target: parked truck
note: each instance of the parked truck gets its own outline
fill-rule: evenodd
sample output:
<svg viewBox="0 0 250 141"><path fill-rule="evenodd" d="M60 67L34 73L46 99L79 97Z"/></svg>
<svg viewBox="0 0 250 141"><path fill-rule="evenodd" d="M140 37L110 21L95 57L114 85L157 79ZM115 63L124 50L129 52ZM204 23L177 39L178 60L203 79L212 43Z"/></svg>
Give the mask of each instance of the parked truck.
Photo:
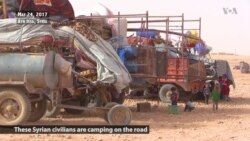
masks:
<svg viewBox="0 0 250 141"><path fill-rule="evenodd" d="M130 75L109 43L108 43L86 26L83 32L73 30L77 23L73 21L71 23L74 27L64 25L60 26L55 26L51 24L17 24L17 17L11 19L1 19L0 22L0 116L0 125L19 125L29 121L34 122L40 119L47 113L52 114L59 109L63 109L69 113L79 114L83 111L89 110L97 112L99 116L105 119L109 124L116 125L126 125L130 123L132 115L130 109L120 104L122 101L123 90L127 87L131 79ZM90 78L83 73L90 70L92 70L97 78ZM4 8L1 9L6 17L6 4L1 3ZM48 111L49 108L54 109L54 111Z"/></svg>
<svg viewBox="0 0 250 141"><path fill-rule="evenodd" d="M89 16L80 17L79 20L82 20L88 18L96 19L101 18L108 18L111 22L113 27L112 31L115 31L115 36L109 39L110 42L116 50L119 56L131 75L133 80L130 84L129 89L127 92L126 98L139 99L145 99L159 98L164 102L169 102L170 98L165 95L172 87L176 87L181 95L181 100L195 99L203 90L205 82L217 80L221 76L226 73L234 86L235 86L232 74L228 62L224 60L214 60L208 55L212 48L206 45L201 36L201 18L193 20L184 19L184 14L177 16L150 16L147 11L146 14L135 14L123 15L119 13L117 15L109 16ZM189 23L192 25L196 25L196 27L185 26Z"/></svg>

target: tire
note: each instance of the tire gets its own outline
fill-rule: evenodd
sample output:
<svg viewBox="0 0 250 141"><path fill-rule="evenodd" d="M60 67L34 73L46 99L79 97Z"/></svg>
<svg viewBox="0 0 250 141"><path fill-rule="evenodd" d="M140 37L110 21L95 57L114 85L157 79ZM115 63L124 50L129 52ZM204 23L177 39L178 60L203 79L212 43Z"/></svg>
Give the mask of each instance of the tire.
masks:
<svg viewBox="0 0 250 141"><path fill-rule="evenodd" d="M176 86L172 84L166 84L164 85L160 88L159 95L160 100L165 103L170 103L171 102L170 97L169 97L165 94L169 91L170 91L171 88Z"/></svg>
<svg viewBox="0 0 250 141"><path fill-rule="evenodd" d="M116 105L110 109L107 114L108 123L111 125L129 125L132 119L132 113L130 109L122 105Z"/></svg>
<svg viewBox="0 0 250 141"><path fill-rule="evenodd" d="M61 108L53 106L52 105L51 101L47 100L46 99L47 105L46 111L44 117L51 118L53 118L60 114L60 112Z"/></svg>
<svg viewBox="0 0 250 141"><path fill-rule="evenodd" d="M28 120L28 121L33 122L40 120L45 114L47 110L47 102L44 96L43 96L42 100L38 101L31 102L31 114Z"/></svg>
<svg viewBox="0 0 250 141"><path fill-rule="evenodd" d="M217 73L216 72L215 68L211 67L207 69L206 68L207 75L211 78L215 78Z"/></svg>
<svg viewBox="0 0 250 141"><path fill-rule="evenodd" d="M30 117L31 113L31 106L30 101L28 97L23 91L17 89L13 89L9 88L11 89L6 89L1 91L0 94L0 110L1 108L0 115L0 125L19 125L25 122Z"/></svg>
<svg viewBox="0 0 250 141"><path fill-rule="evenodd" d="M115 106L120 104L117 103L115 102L111 102L107 103L104 107L104 108L110 109ZM108 118L106 117L108 117L107 113L105 117L104 115L104 120L108 122Z"/></svg>

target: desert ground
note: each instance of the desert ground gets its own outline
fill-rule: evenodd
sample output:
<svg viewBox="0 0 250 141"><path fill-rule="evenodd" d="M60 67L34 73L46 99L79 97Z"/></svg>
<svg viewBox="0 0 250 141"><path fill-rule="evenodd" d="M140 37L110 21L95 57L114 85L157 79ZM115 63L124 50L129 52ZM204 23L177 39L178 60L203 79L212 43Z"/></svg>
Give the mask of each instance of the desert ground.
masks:
<svg viewBox="0 0 250 141"><path fill-rule="evenodd" d="M176 115L169 114L167 111L167 105L156 101L150 101L152 108L152 112L136 112L136 106L137 102L144 102L148 100L126 100L124 104L130 108L133 112L133 116L132 125L150 125L150 134L104 134L106 135L98 134L79 134L75 135L71 134L28 134L24 135L10 134L0 134L0 141L67 141L71 140L78 141L107 141L105 140L114 141L135 141L139 140L148 141L203 141L250 141L250 94L247 92L250 92L250 74L243 74L238 70L232 70L233 66L244 60L250 64L250 56L220 55L213 55L212 59L224 59L229 61L234 77L236 84L236 89L231 88L230 96L233 101L227 102L220 102L218 111L213 113L212 104L206 105L201 101L194 102L196 109L191 112L183 112L184 104L179 102L180 113ZM103 119L95 117L82 117L78 116L74 118L70 115L62 115L61 117L55 118L45 118L34 124L37 125L108 125ZM26 124L32 124L31 122Z"/></svg>

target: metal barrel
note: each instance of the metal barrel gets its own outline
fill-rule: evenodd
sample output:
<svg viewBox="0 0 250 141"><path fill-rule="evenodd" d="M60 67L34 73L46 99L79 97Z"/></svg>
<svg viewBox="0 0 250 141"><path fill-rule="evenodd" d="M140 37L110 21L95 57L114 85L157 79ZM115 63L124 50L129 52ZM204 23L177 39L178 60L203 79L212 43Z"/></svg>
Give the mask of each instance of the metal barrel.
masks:
<svg viewBox="0 0 250 141"><path fill-rule="evenodd" d="M57 86L58 82L58 73L55 71L54 66L54 62L55 54L54 52L50 52L46 54L36 54L14 53L0 53L0 82L3 82L7 84L12 84L15 82L20 82L25 81L32 85L35 88L43 88L47 87L50 88L54 88Z"/></svg>

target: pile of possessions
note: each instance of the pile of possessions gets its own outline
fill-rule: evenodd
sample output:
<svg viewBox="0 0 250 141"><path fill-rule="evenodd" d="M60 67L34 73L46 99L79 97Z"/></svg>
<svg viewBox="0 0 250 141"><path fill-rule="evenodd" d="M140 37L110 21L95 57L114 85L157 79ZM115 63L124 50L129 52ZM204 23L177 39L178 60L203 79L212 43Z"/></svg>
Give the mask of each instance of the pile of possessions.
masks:
<svg viewBox="0 0 250 141"><path fill-rule="evenodd" d="M209 53L212 49L201 39L201 31L200 27L184 27L186 22L191 22L201 24L201 19L195 20L185 20L184 15L178 16L149 16L148 12L147 14L120 15L112 18L120 20L116 36L111 38L116 39L111 42L111 44L116 50L118 55L133 78L130 84L127 98L151 98L159 98L164 102L169 102L169 97L166 97L166 91L169 91L171 87L176 87L180 94L182 100L194 98L203 91L204 84L207 80L214 81L224 74L228 74L231 84L235 87L234 79L227 61L225 60L214 60L210 58ZM180 27L177 30L176 27Z"/></svg>

